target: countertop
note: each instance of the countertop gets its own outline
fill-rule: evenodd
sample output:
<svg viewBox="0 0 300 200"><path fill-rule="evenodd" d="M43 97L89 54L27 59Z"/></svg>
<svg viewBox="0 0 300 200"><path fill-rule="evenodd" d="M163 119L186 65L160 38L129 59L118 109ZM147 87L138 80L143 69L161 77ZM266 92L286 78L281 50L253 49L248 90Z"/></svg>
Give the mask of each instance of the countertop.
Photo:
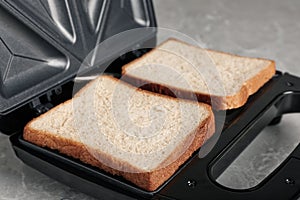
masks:
<svg viewBox="0 0 300 200"><path fill-rule="evenodd" d="M185 34L199 42L204 47L241 55L267 58L275 60L279 70L291 73L300 76L300 35L300 1L296 0L221 0L154 0L157 19L160 27L178 31ZM286 115L279 125L265 129L253 142L217 180L225 186L236 188L248 188L257 184L290 153L300 141L300 114ZM0 134L0 200L62 200L92 200L93 198L65 186L27 166L17 159L12 150L7 136Z"/></svg>

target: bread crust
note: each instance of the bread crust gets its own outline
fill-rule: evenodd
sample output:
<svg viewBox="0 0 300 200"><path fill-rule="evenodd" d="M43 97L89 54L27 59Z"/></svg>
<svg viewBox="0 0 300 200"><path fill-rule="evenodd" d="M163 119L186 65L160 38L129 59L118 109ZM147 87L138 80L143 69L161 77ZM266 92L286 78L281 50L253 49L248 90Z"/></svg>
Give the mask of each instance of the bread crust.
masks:
<svg viewBox="0 0 300 200"><path fill-rule="evenodd" d="M142 78L133 76L126 73L127 68L128 68L143 58L156 49L152 49L151 51L137 59L127 64L122 67L122 80L127 82L142 89L148 90L154 92L175 97L182 98L190 100L195 100L206 103L212 106L216 110L226 110L238 108L243 106L247 101L250 95L254 94L257 91L267 82L271 79L276 72L275 66L275 62L273 60L269 60L270 64L262 70L255 76L245 82L244 84L236 94L231 96L220 96L212 95L204 93L194 92L178 88L174 86L164 85L146 80ZM158 48L170 40L185 44L186 44L192 47L197 48L189 44L179 40L172 38L158 45ZM216 52L232 56L243 57L238 55L207 49L204 50L211 52ZM260 60L267 60L261 58L254 58Z"/></svg>
<svg viewBox="0 0 300 200"><path fill-rule="evenodd" d="M201 104L209 113L208 117L200 123L193 132L186 137L181 146L179 145L161 164L162 167L149 172L144 171L133 166L128 163L114 158L113 157L91 147L87 147L82 142L56 136L50 132L37 130L36 130L30 126L34 121L39 119L39 117L34 119L25 126L23 136L25 140L42 147L47 147L51 149L57 150L61 153L76 158L83 162L99 168L111 174L121 176L143 189L149 191L154 191L172 176L176 171L206 140L212 136L215 131L215 125L214 116L210 106L206 104ZM50 112L56 112L57 109L65 104L71 103L72 100L68 100L40 116L40 117L44 117ZM173 101L178 101L180 100L171 97L143 90L142 93L147 93L156 96L160 96L164 98L169 98ZM106 163L111 163L111 166L122 166L123 171L109 167L96 158L101 158L102 162L104 159ZM92 85L93 81L89 83L80 91L75 96L79 96L83 90ZM179 152L180 153L178 158L174 160L171 156ZM136 90L136 88L124 82L121 83ZM115 81L120 81L112 77L108 76L107 77ZM198 104L200 103L188 101L187 103ZM187 145L189 145L186 150L181 147ZM171 159L173 162L169 163ZM131 173L133 172L139 172L137 173Z"/></svg>

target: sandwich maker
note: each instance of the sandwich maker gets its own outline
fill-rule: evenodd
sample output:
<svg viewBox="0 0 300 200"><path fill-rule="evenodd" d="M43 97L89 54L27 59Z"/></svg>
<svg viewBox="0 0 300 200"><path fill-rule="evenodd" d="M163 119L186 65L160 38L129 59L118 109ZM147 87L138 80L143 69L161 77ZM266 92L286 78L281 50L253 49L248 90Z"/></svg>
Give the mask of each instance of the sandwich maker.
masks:
<svg viewBox="0 0 300 200"><path fill-rule="evenodd" d="M0 0L0 131L5 134L11 135L10 140L16 154L24 163L57 180L92 196L102 199L159 199L163 200L202 199L296 199L300 193L300 146L296 147L294 151L266 178L259 184L253 188L242 190L238 190L227 188L216 182L217 178L255 137L266 126L279 123L283 114L296 112L300 112L300 78L286 73L277 72L275 76L256 93L250 97L247 103L241 108L226 112L225 126L218 126L218 117L223 113L215 111L216 126L221 128L221 134L216 144L204 158L199 158L197 152L165 183L155 191L149 192L141 189L120 177L115 176L49 149L36 146L22 139L22 130L25 124L33 118L47 111L56 105L72 97L74 79L84 59L97 44L114 35L135 28L150 28L145 33L138 36L128 38L124 41L119 41L108 47L113 57L104 58L98 66L115 60L105 72L109 73L120 74L121 66L133 60L150 49L137 49L143 44L155 45L157 32L155 28L156 24L155 16L151 0L87 0L83 1L59 0Z"/></svg>

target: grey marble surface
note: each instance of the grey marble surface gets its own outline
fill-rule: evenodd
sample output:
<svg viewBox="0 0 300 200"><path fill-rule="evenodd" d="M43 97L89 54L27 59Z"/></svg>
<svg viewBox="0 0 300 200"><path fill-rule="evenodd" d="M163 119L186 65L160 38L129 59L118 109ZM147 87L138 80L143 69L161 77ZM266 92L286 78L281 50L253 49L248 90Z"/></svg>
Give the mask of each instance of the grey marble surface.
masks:
<svg viewBox="0 0 300 200"><path fill-rule="evenodd" d="M296 0L221 0L154 0L158 22L160 27L172 29L184 33L200 42L205 47L248 56L263 57L275 60L277 64L277 68L300 76L300 26L300 1ZM299 143L300 137L299 115L289 115L284 118L282 124L265 130L241 155L233 164L217 181L230 187L242 188L251 187L257 183L273 168ZM84 200L93 199L57 182L26 166L15 157L8 140L8 136L0 135L0 200L17 200L22 199L27 200L41 200L80 199Z"/></svg>

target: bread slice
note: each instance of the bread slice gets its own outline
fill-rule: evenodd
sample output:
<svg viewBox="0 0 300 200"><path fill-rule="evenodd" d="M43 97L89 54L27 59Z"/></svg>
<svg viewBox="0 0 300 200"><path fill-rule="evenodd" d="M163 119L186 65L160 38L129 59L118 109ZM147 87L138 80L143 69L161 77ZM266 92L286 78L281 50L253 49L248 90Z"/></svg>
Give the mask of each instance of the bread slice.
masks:
<svg viewBox="0 0 300 200"><path fill-rule="evenodd" d="M182 100L142 90L131 86L117 79L107 76L101 76L90 83L77 93L74 98L54 108L28 123L24 130L24 139L40 146L57 150L62 153L75 158L104 170L112 174L121 176L142 188L149 191L155 190L169 178L215 131L213 114L210 105Z"/></svg>
<svg viewBox="0 0 300 200"><path fill-rule="evenodd" d="M181 98L192 99L211 104L213 109L220 110L232 109L240 107L244 105L250 95L254 93L270 79L275 73L275 65L274 61L263 59L238 56L220 52L199 48L175 39L169 39L153 50L134 61L124 66L122 70L123 78L126 81L141 88Z"/></svg>

